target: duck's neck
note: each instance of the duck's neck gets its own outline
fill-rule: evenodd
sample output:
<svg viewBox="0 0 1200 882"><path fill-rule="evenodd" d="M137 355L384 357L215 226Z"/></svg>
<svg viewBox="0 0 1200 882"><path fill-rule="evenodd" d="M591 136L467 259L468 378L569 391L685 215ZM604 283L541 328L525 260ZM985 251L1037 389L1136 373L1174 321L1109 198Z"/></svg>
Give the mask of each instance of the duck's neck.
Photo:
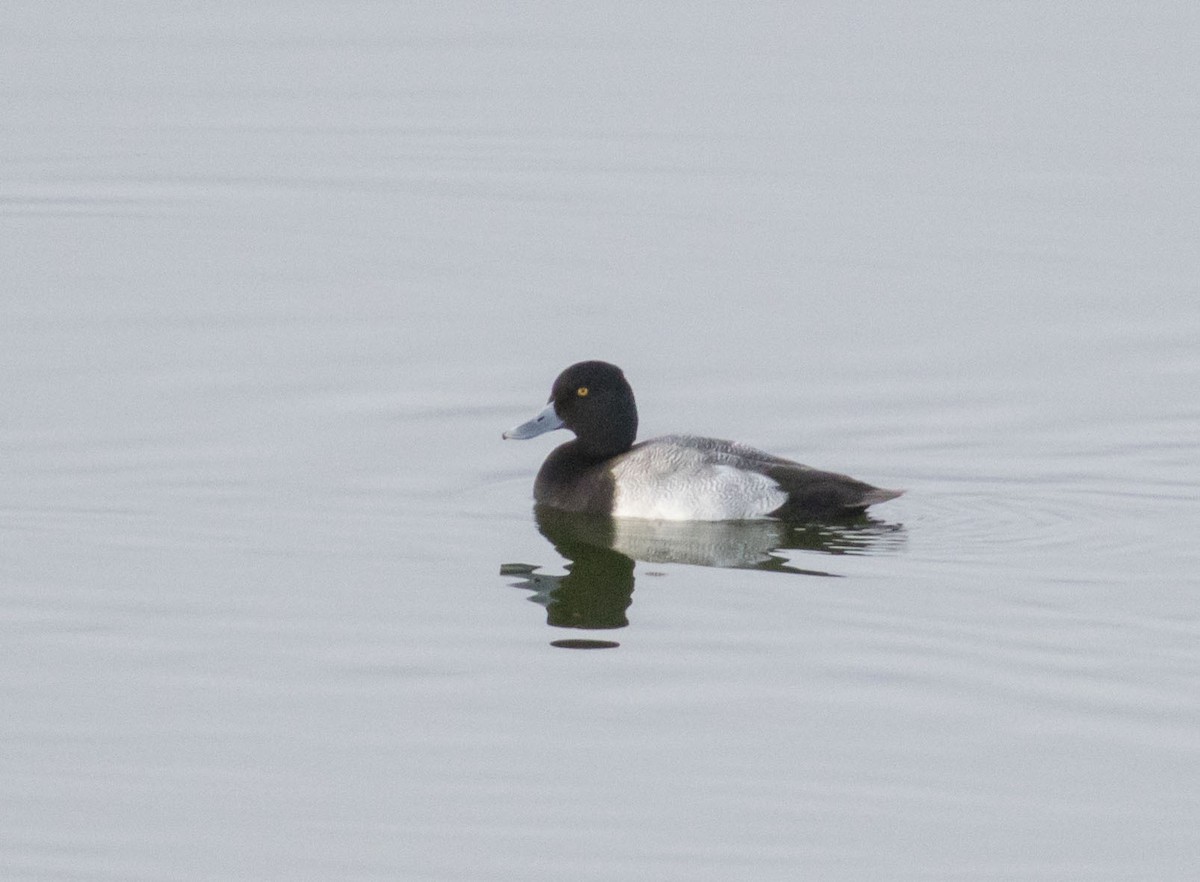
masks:
<svg viewBox="0 0 1200 882"><path fill-rule="evenodd" d="M603 432L584 434L571 443L575 454L581 458L593 461L605 460L625 452L633 446L637 431L637 417L635 411L631 416L619 417L607 426Z"/></svg>

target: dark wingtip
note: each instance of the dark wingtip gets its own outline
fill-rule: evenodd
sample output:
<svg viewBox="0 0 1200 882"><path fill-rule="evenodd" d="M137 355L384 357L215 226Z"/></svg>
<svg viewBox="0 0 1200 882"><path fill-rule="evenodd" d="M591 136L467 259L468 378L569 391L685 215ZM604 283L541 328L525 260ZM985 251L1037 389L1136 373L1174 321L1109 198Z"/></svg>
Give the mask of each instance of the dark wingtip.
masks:
<svg viewBox="0 0 1200 882"><path fill-rule="evenodd" d="M888 501L896 498L902 495L906 491L881 488L872 488L864 493L851 507L855 508L864 507Z"/></svg>

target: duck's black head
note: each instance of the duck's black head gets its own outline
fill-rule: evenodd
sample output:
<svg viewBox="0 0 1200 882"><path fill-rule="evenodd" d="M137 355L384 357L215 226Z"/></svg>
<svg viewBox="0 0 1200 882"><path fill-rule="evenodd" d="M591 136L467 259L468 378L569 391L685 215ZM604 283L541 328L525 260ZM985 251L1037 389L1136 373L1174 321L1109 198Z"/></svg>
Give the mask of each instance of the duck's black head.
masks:
<svg viewBox="0 0 1200 882"><path fill-rule="evenodd" d="M620 368L604 361L585 361L573 365L564 370L554 382L549 400L565 427L575 433L582 447L595 456L608 457L629 449L636 438L638 419L633 391Z"/></svg>
<svg viewBox="0 0 1200 882"><path fill-rule="evenodd" d="M575 433L578 452L591 459L605 459L628 450L636 438L638 417L633 391L621 370L614 365L601 361L585 361L574 364L563 371L554 382L547 407L533 419L504 433L506 438L530 438L558 428L566 428Z"/></svg>

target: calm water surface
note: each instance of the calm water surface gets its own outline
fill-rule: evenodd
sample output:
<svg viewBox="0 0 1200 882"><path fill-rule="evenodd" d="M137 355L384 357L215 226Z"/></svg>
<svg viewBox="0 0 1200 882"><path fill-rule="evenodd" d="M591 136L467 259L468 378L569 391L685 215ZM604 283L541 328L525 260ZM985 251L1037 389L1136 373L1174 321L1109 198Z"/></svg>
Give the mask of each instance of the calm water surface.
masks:
<svg viewBox="0 0 1200 882"><path fill-rule="evenodd" d="M1190 6L929 5L900 12L840 4L696 9L303 2L299 4L16 4L0 36L7 133L0 146L0 415L0 876L6 879L1189 879L1200 862L1200 189L1195 172L1198 13ZM533 511L531 480L556 437L501 443L499 432L537 410L562 366L592 356L622 364L638 392L644 436L681 430L731 438L908 493L859 521L818 526L615 524Z"/></svg>

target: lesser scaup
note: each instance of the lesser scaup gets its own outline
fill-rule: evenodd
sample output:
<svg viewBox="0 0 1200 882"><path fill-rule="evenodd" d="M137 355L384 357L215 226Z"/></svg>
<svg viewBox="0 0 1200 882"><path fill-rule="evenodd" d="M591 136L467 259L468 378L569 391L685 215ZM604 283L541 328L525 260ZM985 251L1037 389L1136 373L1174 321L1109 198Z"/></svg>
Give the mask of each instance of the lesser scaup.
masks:
<svg viewBox="0 0 1200 882"><path fill-rule="evenodd" d="M502 434L504 439L528 439L562 427L574 432L577 438L554 449L539 470L534 487L534 499L540 504L567 511L652 519L713 521L769 518L799 520L859 512L871 505L896 498L902 491L878 488L844 475L822 471L734 442L683 435L668 435L635 444L638 416L632 389L619 367L600 361L584 361L565 369L554 382L548 405L532 419Z"/></svg>

